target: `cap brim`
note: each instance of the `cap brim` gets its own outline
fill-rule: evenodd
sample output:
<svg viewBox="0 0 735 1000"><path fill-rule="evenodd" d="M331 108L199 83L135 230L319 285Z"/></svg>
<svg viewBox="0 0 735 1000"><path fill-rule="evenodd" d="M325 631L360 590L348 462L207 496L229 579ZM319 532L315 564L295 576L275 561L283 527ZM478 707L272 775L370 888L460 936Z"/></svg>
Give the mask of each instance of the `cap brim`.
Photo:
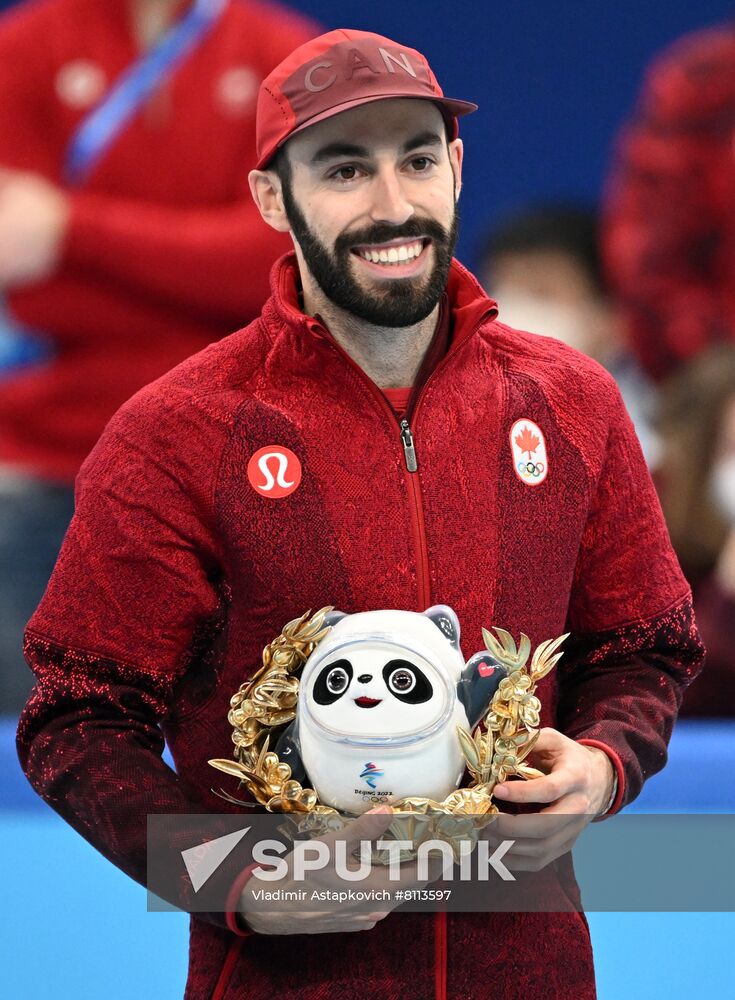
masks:
<svg viewBox="0 0 735 1000"><path fill-rule="evenodd" d="M293 130L258 162L256 169L264 169L280 147L284 145L291 137L303 131L320 122L358 106L382 100L391 99L424 100L433 103L438 106L445 116L454 118L466 115L478 110L478 105L472 102L442 97L434 97L402 93L396 93L390 94L383 93L373 96L365 96L340 104L313 116Z"/></svg>

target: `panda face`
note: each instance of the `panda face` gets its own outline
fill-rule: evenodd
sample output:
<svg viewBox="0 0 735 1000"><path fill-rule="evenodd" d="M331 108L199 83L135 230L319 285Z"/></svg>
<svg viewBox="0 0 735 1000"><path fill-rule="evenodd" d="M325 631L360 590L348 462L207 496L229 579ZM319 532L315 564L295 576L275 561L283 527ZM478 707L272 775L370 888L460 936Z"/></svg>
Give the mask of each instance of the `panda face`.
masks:
<svg viewBox="0 0 735 1000"><path fill-rule="evenodd" d="M392 659L382 667L383 682L391 695L406 704L417 705L430 700L433 694L432 685L420 667L406 659ZM313 690L313 698L316 703L323 706L332 705L346 694L350 688L354 675L352 664L346 659L340 659L324 666L317 676ZM382 700L359 694L353 700L358 707L365 709L376 707ZM373 679L372 674L361 674L357 679L358 685L369 685Z"/></svg>
<svg viewBox="0 0 735 1000"><path fill-rule="evenodd" d="M352 736L397 736L421 731L436 722L445 707L447 698L446 684L430 663L406 651L404 655L398 655L395 647L364 649L354 647L347 657L344 652L328 657L302 689L301 695L306 697L310 713L318 723L330 730Z"/></svg>

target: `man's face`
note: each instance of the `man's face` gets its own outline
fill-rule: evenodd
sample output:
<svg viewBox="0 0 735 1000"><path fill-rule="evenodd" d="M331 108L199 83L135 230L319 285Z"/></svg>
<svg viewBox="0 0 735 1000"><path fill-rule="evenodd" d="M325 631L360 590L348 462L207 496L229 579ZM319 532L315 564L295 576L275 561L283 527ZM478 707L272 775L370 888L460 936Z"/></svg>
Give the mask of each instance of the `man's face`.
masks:
<svg viewBox="0 0 735 1000"><path fill-rule="evenodd" d="M327 297L340 308L375 326L402 327L418 323L433 311L445 288L457 236L456 194L460 180L461 143L447 144L443 117L436 106L424 100L392 99L361 106L318 124L293 137L286 146L289 168L283 175L282 190L284 205L302 263Z"/></svg>

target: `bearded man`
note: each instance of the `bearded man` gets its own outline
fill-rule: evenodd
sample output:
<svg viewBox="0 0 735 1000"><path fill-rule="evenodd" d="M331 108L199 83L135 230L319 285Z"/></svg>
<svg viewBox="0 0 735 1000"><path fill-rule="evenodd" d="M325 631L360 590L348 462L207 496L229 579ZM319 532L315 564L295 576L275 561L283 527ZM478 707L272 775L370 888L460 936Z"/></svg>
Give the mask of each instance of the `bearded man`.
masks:
<svg viewBox="0 0 735 1000"><path fill-rule="evenodd" d="M635 435L611 377L599 365L557 341L507 328L475 279L454 258L463 151L456 120L475 106L445 98L423 55L377 35L340 29L299 47L262 84L257 115L258 163L250 187L265 222L293 237L295 251L274 265L271 296L256 322L192 358L135 396L115 417L79 475L77 511L47 593L28 628L25 652L39 680L20 722L19 751L28 777L40 793L118 866L144 882L146 813L220 811L207 762L229 743L228 701L286 621L328 603L346 612L386 608L421 611L439 601L456 609L469 655L483 625L494 623L536 642L571 631L558 672L541 682L542 727L534 758L544 777L497 786L496 797L565 819L552 839L534 816L509 816L515 844L503 861L518 871L549 866L550 877L568 885L570 847L589 818L615 812L637 795L645 778L662 767L682 692L699 668L703 652L693 622L689 589L676 562ZM299 998L537 996L592 998L595 992L589 932L581 913L446 914L250 912L238 885L227 914L193 917L187 996ZM176 763L176 774L160 759L165 735Z"/></svg>

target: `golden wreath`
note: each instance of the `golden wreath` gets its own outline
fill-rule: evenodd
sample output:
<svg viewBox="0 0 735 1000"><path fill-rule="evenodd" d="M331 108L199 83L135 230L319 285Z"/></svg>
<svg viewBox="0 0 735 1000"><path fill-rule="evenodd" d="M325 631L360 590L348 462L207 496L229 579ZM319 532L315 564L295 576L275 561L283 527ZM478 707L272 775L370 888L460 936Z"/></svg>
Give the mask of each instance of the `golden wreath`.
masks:
<svg viewBox="0 0 735 1000"><path fill-rule="evenodd" d="M527 666L532 645L523 632L518 646L508 631L495 627L495 635L483 628L482 633L486 648L510 672L499 684L486 714L473 733L457 726L457 736L471 779L468 785L454 790L442 802L422 797L407 797L390 803L397 820L390 828L396 839L423 840L420 830L431 819L432 836L440 835L444 817L453 817L451 834L446 838L457 848L456 835L471 836L494 819L499 810L492 800L494 786L512 776L530 780L543 774L524 762L538 739L541 704L535 693L538 682L551 671L563 654L556 651L569 634L539 644ZM342 826L348 820L334 808L319 802L317 792L292 779L290 766L269 749L271 737L295 718L301 668L331 627L323 623L332 606L326 606L310 617L311 610L286 625L279 636L264 648L261 667L231 698L228 720L233 726L234 759L210 759L209 765L236 778L268 812L292 814L302 832L322 833ZM255 803L239 800L221 789L214 793L234 804L251 807Z"/></svg>

